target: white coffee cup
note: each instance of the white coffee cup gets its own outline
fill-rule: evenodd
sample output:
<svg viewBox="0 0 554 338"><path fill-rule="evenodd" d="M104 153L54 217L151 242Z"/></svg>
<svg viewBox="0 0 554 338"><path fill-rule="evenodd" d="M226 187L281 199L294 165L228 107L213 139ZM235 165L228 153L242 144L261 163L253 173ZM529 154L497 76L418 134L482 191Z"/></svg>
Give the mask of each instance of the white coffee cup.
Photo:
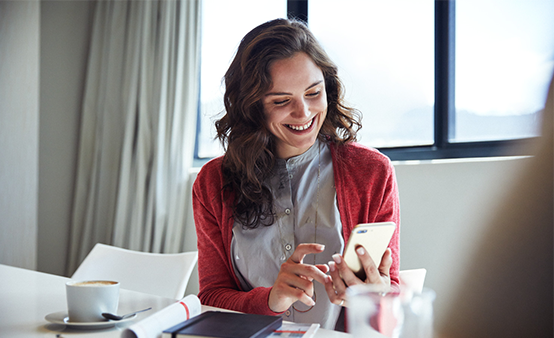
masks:
<svg viewBox="0 0 554 338"><path fill-rule="evenodd" d="M117 314L119 299L119 282L103 280L92 280L88 281L71 281L66 283L66 291L68 310L69 322L98 322L107 320L100 314L107 312Z"/></svg>

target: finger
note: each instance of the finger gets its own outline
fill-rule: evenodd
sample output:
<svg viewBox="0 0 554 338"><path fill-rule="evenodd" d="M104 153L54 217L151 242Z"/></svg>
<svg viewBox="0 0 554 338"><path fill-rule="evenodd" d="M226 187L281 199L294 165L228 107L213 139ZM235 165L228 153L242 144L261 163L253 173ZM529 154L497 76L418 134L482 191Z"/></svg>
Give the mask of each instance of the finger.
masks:
<svg viewBox="0 0 554 338"><path fill-rule="evenodd" d="M281 271L285 272L290 275L296 275L297 277L301 277L307 280L311 281L315 280L321 284L325 284L330 277L326 273L327 268L324 264L313 266L315 265L306 264L294 263L290 259L281 265Z"/></svg>
<svg viewBox="0 0 554 338"><path fill-rule="evenodd" d="M284 311L290 307L294 302L299 301L309 306L313 306L315 302L310 295L306 294L303 290L297 288L289 285L285 285L281 284L281 285L272 288L270 295L270 299L267 305L272 304L274 305L269 308L276 312L280 312ZM275 301L271 300L272 296L273 297L278 299Z"/></svg>
<svg viewBox="0 0 554 338"><path fill-rule="evenodd" d="M340 254L334 254L332 257L335 263L336 268L340 275L346 286L350 286L363 283L354 273L348 266Z"/></svg>
<svg viewBox="0 0 554 338"><path fill-rule="evenodd" d="M295 263L302 263L304 258L307 254L311 254L320 253L324 251L325 247L324 245L315 243L301 243L303 244L299 244L289 259L290 260Z"/></svg>
<svg viewBox="0 0 554 338"><path fill-rule="evenodd" d="M313 296L313 283L306 278L290 272L285 269L281 269L276 281L271 289L268 301L268 306L275 312L282 312L289 308L295 301L303 299L305 302L311 303L306 299Z"/></svg>
<svg viewBox="0 0 554 338"><path fill-rule="evenodd" d="M375 263L367 251L363 246L356 247L356 252L366 274L366 282L374 284L381 282L381 275Z"/></svg>
<svg viewBox="0 0 554 338"><path fill-rule="evenodd" d="M311 282L313 281L313 278L305 276L300 276L298 277L303 278Z"/></svg>
<svg viewBox="0 0 554 338"><path fill-rule="evenodd" d="M317 264L316 266L318 269L324 273L330 272L329 271L329 266L325 264Z"/></svg>
<svg viewBox="0 0 554 338"><path fill-rule="evenodd" d="M285 269L289 272L302 277L310 281L316 280L318 283L325 284L330 278L323 270L325 265L316 266L307 264L291 264Z"/></svg>
<svg viewBox="0 0 554 338"><path fill-rule="evenodd" d="M382 257L381 262L378 269L379 269L380 274L383 275L390 276L390 270L393 260L392 261L392 256L391 249L389 248L388 247Z"/></svg>
<svg viewBox="0 0 554 338"><path fill-rule="evenodd" d="M313 281L312 283L313 278L310 278L290 271L286 271L279 276L280 281L288 286L298 289L304 292L310 296L314 295L313 294Z"/></svg>
<svg viewBox="0 0 554 338"><path fill-rule="evenodd" d="M339 272L334 261L328 263L330 270L329 272L331 277L331 282L326 283L325 286L326 291L331 302L334 304L340 305L346 297L346 288L347 288L339 274Z"/></svg>
<svg viewBox="0 0 554 338"><path fill-rule="evenodd" d="M314 293L314 285L312 279L307 278L303 276L297 277L299 276L295 276L296 278L291 279L290 287L291 286L300 290L304 293L309 297L313 297Z"/></svg>
<svg viewBox="0 0 554 338"><path fill-rule="evenodd" d="M312 295L309 295L303 292L302 292L298 298L298 300L308 306L313 306L315 305L315 301L313 300Z"/></svg>

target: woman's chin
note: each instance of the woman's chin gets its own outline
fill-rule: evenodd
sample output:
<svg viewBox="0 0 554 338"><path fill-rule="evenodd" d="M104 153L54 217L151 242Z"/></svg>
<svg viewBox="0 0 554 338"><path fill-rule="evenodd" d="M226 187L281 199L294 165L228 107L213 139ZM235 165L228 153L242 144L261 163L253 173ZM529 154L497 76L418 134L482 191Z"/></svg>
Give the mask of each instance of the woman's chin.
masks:
<svg viewBox="0 0 554 338"><path fill-rule="evenodd" d="M312 136L308 139L297 142L292 142L278 150L278 157L286 159L300 155L304 153L309 149L315 144L317 138L317 134L314 136Z"/></svg>

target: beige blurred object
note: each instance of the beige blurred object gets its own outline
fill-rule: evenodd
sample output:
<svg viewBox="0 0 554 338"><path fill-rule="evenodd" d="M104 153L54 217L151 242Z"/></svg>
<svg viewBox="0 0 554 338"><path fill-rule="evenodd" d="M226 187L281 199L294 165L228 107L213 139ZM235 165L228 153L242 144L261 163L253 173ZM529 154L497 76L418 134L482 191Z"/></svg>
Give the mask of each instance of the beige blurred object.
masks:
<svg viewBox="0 0 554 338"><path fill-rule="evenodd" d="M192 271L197 261L197 251L172 254L149 253L129 250L104 244L97 243L72 276L72 280L112 280L120 282L121 288L170 298L179 299L183 298Z"/></svg>
<svg viewBox="0 0 554 338"><path fill-rule="evenodd" d="M400 283L401 287L404 286L408 287L412 291L417 293L421 293L423 289L426 275L427 271L425 268L419 268L417 269L411 269L401 270L399 274Z"/></svg>
<svg viewBox="0 0 554 338"><path fill-rule="evenodd" d="M438 332L441 337L455 338L468 337L476 338L493 337L553 337L553 161L554 79L550 86L543 116L543 133L533 151L534 156L516 179L510 193L494 212L491 223L486 231L478 250L473 254L470 266L464 267L465 273L444 321L438 325Z"/></svg>

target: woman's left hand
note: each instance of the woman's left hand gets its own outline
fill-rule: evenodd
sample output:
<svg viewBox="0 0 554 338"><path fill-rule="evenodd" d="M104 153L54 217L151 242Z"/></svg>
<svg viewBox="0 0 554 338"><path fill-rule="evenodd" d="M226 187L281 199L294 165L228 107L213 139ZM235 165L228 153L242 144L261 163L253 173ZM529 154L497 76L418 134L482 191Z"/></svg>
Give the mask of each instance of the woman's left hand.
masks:
<svg viewBox="0 0 554 338"><path fill-rule="evenodd" d="M366 281L360 280L348 266L344 261L343 257L339 254L333 255L333 261L329 263L330 275L332 278L332 282L326 282L325 287L330 300L334 304L343 305L346 298L346 289L350 286L364 283L366 284L381 285L384 291L390 290L390 268L392 264L391 250L388 247L383 255L379 267L377 267L367 251L361 245L356 251L366 275Z"/></svg>

